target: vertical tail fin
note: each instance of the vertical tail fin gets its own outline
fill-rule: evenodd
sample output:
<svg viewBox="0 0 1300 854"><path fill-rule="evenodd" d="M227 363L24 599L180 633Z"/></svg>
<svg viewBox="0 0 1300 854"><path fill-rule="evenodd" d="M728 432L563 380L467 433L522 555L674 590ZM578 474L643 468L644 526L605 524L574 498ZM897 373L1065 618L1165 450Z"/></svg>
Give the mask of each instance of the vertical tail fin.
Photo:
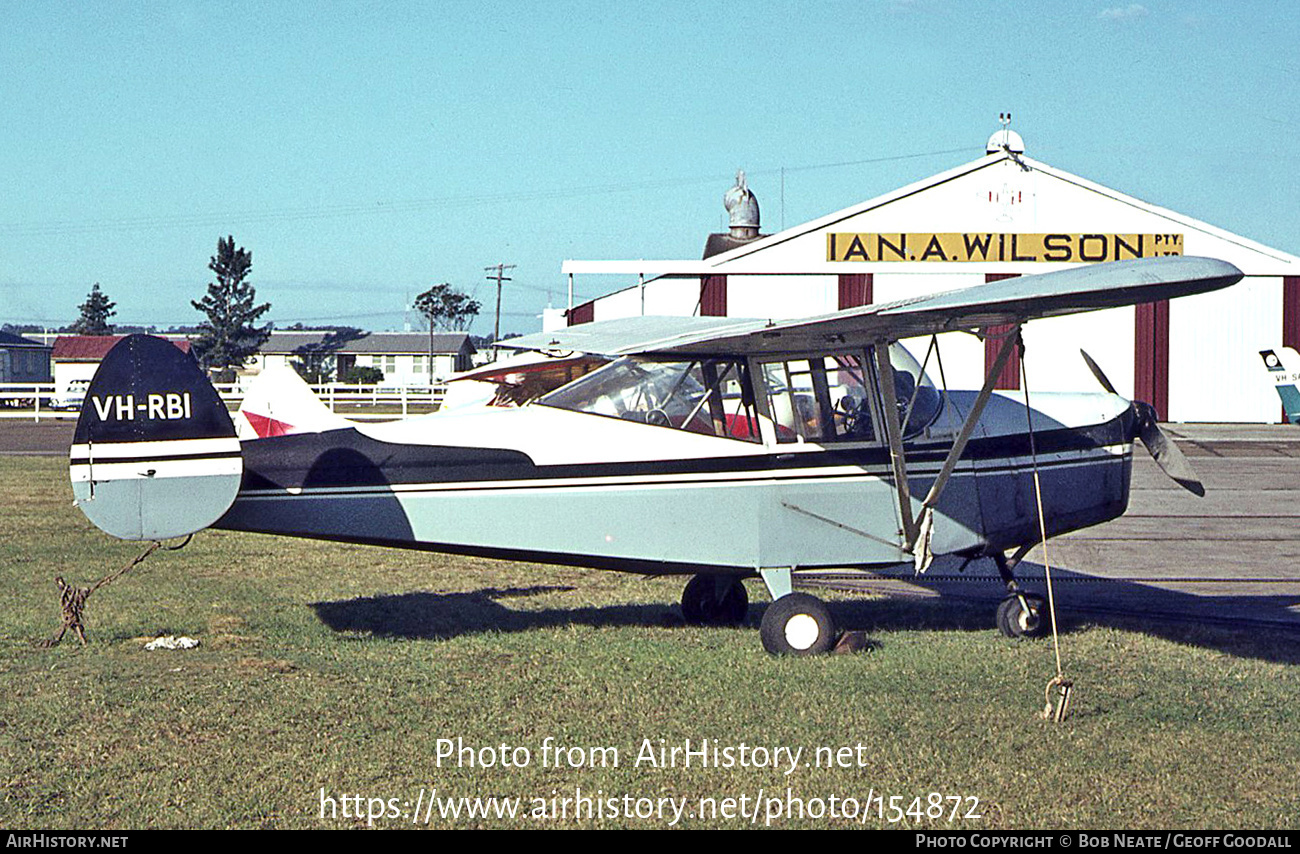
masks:
<svg viewBox="0 0 1300 854"><path fill-rule="evenodd" d="M1260 355L1280 397L1287 420L1293 424L1300 424L1300 388L1296 387L1300 379L1300 356L1294 349L1287 347L1277 347L1273 349L1260 351Z"/></svg>
<svg viewBox="0 0 1300 854"><path fill-rule="evenodd" d="M147 335L131 335L118 342L103 360L87 390L70 451L70 475L76 503L95 525L117 538L132 540L164 539L189 534L209 526L225 513L238 493L243 467L240 447L229 412L192 357L171 342Z"/></svg>

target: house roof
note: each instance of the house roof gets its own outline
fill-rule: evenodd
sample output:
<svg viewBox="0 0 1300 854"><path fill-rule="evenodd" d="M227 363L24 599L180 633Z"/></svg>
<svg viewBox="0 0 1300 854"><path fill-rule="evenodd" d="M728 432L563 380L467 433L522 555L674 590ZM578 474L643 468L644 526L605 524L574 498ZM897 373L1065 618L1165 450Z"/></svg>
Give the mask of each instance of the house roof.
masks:
<svg viewBox="0 0 1300 854"><path fill-rule="evenodd" d="M60 336L55 341L51 355L53 361L100 361L116 343L126 336ZM191 352L190 342L186 340L170 340L173 344L186 353Z"/></svg>
<svg viewBox="0 0 1300 854"><path fill-rule="evenodd" d="M0 331L0 347L24 347L48 349L48 346L12 333Z"/></svg>
<svg viewBox="0 0 1300 854"><path fill-rule="evenodd" d="M328 333L322 332L283 332L273 331L269 339L260 346L258 352L276 354L290 354L296 352L301 348L320 344Z"/></svg>
<svg viewBox="0 0 1300 854"><path fill-rule="evenodd" d="M474 353L474 348L466 332L435 333L431 336L427 333L369 332L346 342L330 352L346 354L426 354L432 351L436 353L459 353L463 350ZM272 336L259 350L266 354L289 355L299 352L302 348L320 345L330 333L325 331L285 332L273 331Z"/></svg>

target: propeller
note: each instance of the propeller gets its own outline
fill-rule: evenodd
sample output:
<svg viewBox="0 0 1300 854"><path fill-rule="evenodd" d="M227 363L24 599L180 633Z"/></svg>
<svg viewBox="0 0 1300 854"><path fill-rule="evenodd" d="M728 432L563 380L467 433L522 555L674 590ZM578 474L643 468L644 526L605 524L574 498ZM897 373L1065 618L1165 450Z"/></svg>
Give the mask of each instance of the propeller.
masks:
<svg viewBox="0 0 1300 854"><path fill-rule="evenodd" d="M1093 375L1098 381L1101 386L1110 394L1119 394L1116 390L1097 363L1084 350L1080 349L1080 354Z"/></svg>
<svg viewBox="0 0 1300 854"><path fill-rule="evenodd" d="M1205 496L1205 489L1188 460L1175 443L1158 425L1156 411L1149 403L1134 400L1131 405L1135 420L1136 433L1161 470L1182 487L1200 497ZM1085 351L1080 350L1081 356L1100 385L1110 394L1117 394L1116 390L1097 363Z"/></svg>

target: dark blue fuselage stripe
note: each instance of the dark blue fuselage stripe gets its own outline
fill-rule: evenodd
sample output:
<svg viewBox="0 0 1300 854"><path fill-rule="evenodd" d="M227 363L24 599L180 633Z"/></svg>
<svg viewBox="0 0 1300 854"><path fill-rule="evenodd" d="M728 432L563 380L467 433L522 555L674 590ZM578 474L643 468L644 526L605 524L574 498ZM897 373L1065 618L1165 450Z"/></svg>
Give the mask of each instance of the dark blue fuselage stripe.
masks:
<svg viewBox="0 0 1300 854"><path fill-rule="evenodd" d="M614 480L610 482L596 482L594 475L563 484L553 484L555 478L539 477L517 481L497 482L477 487L463 485L464 481L431 482L420 484L392 484L385 486L369 486L309 487L293 496L332 497L391 495L394 487L403 486L402 495L416 495L449 491L444 487L453 483L460 485L456 491L474 492L531 490L548 488L565 489L710 486L743 486L770 482L858 480L868 476L892 481L892 472L882 468L877 474L866 471L785 476L775 474L768 478L742 478L723 480L716 477L664 480ZM993 476L1018 473L1028 469L1029 463L970 468L958 468L956 476ZM1085 459L1039 460L1038 466L1040 470L1095 464L1108 461L1121 462L1123 457L1109 456L1103 460L1093 457ZM280 489L251 489L244 485L239 493L242 498L282 497L286 494ZM939 474L936 470L925 472L909 472L909 480L932 478Z"/></svg>

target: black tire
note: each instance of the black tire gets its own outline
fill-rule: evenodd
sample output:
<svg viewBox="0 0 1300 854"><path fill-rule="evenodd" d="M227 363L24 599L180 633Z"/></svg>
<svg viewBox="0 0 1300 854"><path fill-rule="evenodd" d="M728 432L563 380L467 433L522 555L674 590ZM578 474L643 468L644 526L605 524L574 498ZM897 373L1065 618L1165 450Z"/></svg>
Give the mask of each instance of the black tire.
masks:
<svg viewBox="0 0 1300 854"><path fill-rule="evenodd" d="M795 592L779 598L769 606L762 619L760 630L761 640L766 651L775 655L807 656L828 652L838 639L838 630L830 610L824 602L811 595Z"/></svg>
<svg viewBox="0 0 1300 854"><path fill-rule="evenodd" d="M1045 599L1035 594L1022 594L1030 609L1026 614L1020 600L1020 596L1014 595L1008 597L999 604L996 614L997 627L1004 636L1012 638L1026 637L1037 638L1046 635L1050 630L1050 618L1047 613Z"/></svg>
<svg viewBox="0 0 1300 854"><path fill-rule="evenodd" d="M681 605L684 619L689 625L735 626L744 623L748 612L748 593L740 578L720 578L709 575L695 575L687 584L682 595Z"/></svg>

